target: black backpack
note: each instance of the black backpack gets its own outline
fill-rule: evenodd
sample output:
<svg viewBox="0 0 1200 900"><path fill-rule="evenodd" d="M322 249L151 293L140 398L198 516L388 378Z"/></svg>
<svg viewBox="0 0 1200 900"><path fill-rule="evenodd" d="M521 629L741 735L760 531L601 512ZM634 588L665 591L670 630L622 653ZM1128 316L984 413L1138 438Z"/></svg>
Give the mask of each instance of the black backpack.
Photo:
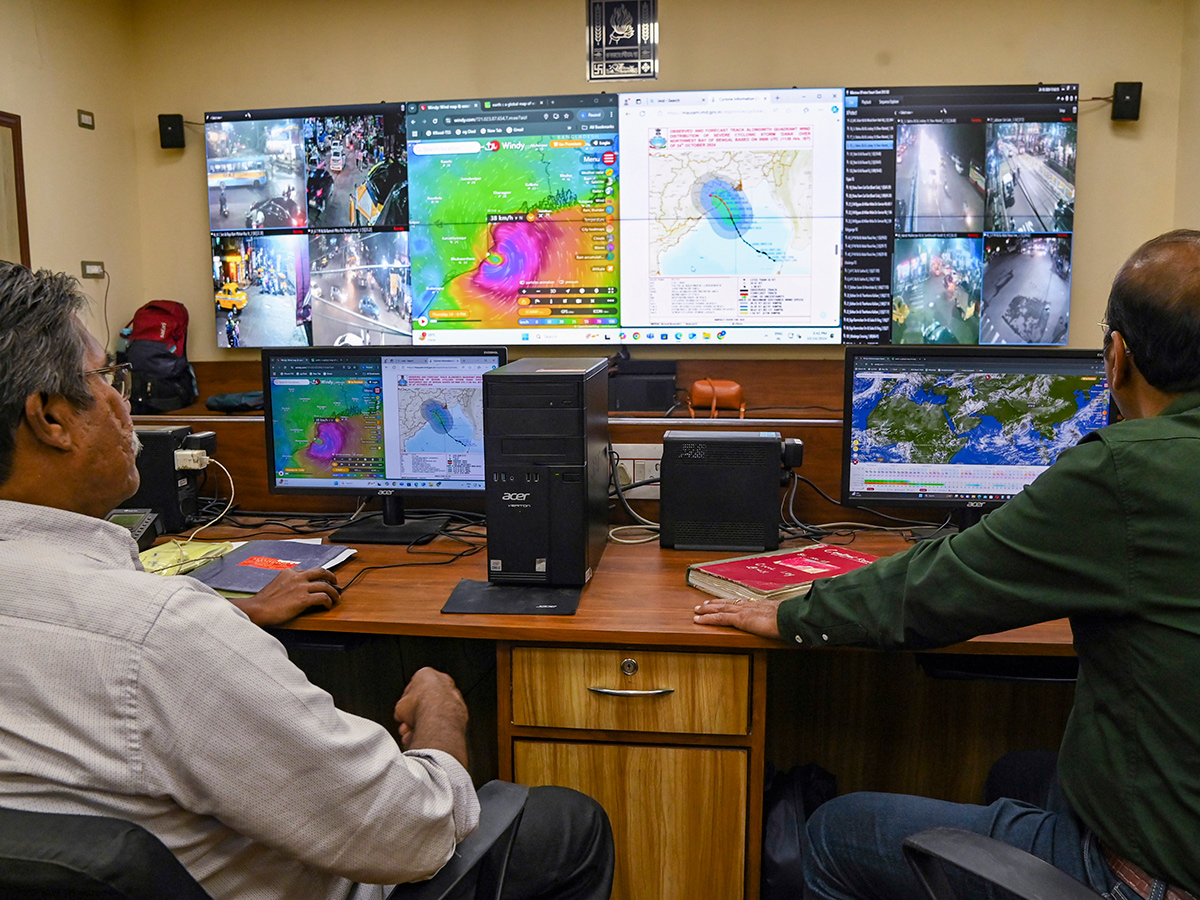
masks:
<svg viewBox="0 0 1200 900"><path fill-rule="evenodd" d="M118 362L127 362L132 366L133 381L131 397L131 409L134 414L160 413L190 406L199 396L195 375L186 355L186 340L189 317L185 305L174 301L156 300L145 304L137 310L129 325L122 329L117 354Z"/></svg>

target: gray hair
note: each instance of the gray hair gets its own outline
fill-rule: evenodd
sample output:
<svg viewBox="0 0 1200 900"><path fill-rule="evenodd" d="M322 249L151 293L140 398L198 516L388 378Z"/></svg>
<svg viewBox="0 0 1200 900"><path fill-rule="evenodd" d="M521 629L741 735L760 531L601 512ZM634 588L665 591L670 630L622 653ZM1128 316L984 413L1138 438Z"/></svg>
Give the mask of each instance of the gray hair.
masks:
<svg viewBox="0 0 1200 900"><path fill-rule="evenodd" d="M0 260L0 484L6 482L11 474L16 434L24 413L26 398L35 392L61 397L79 408L89 407L96 401L83 375L87 343L76 315L87 303L75 279L65 274L41 270L35 272L16 264Z"/></svg>

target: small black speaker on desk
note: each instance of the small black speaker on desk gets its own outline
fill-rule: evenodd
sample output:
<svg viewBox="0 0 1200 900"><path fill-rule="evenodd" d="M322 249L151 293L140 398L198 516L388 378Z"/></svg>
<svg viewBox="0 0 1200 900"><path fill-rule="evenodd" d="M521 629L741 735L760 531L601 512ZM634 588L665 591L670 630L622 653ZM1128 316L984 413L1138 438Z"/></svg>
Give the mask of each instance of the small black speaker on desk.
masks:
<svg viewBox="0 0 1200 900"><path fill-rule="evenodd" d="M183 116L179 114L158 114L160 137L160 146L164 149L177 149L185 147L184 126Z"/></svg>

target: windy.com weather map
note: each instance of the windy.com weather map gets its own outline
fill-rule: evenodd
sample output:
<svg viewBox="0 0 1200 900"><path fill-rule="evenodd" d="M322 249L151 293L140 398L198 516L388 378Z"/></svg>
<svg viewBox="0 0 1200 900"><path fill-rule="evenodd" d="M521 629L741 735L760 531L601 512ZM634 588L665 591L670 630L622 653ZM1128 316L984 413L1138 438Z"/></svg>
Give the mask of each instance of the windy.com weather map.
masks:
<svg viewBox="0 0 1200 900"><path fill-rule="evenodd" d="M616 95L409 103L410 238L413 263L413 330L416 341L443 335L469 340L469 329L501 329L516 334L526 328L597 329L619 325L617 96Z"/></svg>

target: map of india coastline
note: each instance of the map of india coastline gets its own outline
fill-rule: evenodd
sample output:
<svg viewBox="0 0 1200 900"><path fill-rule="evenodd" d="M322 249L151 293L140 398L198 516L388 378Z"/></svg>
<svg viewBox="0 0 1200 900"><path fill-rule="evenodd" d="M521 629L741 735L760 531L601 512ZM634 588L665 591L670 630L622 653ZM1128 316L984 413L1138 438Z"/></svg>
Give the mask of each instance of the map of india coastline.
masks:
<svg viewBox="0 0 1200 900"><path fill-rule="evenodd" d="M407 450L408 442L425 428L433 427L438 433L450 435L452 426L448 410L457 409L466 416L471 425L472 443L478 443L474 436L482 434L479 418L482 410L481 390L477 389L438 390L436 402L425 392L418 389L401 389L397 391L398 399L397 417L399 422L401 447ZM437 415L430 415L431 402L442 411ZM454 433L459 433L459 429L454 429ZM463 447L464 451L471 448Z"/></svg>
<svg viewBox="0 0 1200 900"><path fill-rule="evenodd" d="M650 153L649 187L651 199L651 266L654 274L664 274L664 257L699 227L711 227L724 239L739 241L768 260L768 268L781 275L790 268L805 274L812 236L813 183L811 150L795 149L755 151L705 150L661 151ZM768 236L763 224L784 225L786 237L781 243L777 235ZM714 271L701 274L739 274L734 271ZM764 260L756 257L755 262L762 266Z"/></svg>

